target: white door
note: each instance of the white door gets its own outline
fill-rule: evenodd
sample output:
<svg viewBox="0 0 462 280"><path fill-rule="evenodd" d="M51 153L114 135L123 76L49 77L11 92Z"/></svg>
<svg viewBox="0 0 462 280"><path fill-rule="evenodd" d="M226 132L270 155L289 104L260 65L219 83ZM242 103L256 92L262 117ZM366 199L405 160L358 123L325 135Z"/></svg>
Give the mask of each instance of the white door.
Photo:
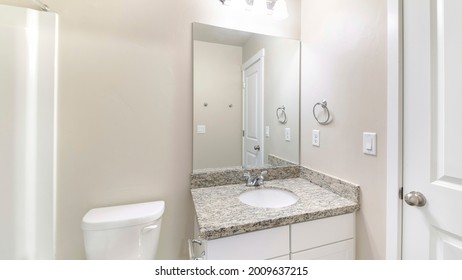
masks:
<svg viewBox="0 0 462 280"><path fill-rule="evenodd" d="M259 167L263 166L264 162L263 122L264 86L263 80L264 50L261 50L243 65L243 148L243 167Z"/></svg>
<svg viewBox="0 0 462 280"><path fill-rule="evenodd" d="M403 177L404 193L409 203L417 203L418 198L425 196L427 201L423 207L411 206L405 201L403 207L403 259L462 259L462 67L462 0L403 0L404 50L404 117ZM421 193L412 195L412 191Z"/></svg>

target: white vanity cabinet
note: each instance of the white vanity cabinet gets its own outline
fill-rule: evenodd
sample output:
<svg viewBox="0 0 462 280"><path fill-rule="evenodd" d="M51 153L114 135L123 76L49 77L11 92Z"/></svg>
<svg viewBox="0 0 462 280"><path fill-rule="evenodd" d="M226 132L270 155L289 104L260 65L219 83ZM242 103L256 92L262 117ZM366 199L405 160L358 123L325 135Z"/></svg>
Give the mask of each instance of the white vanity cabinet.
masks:
<svg viewBox="0 0 462 280"><path fill-rule="evenodd" d="M202 245L194 249L194 256L210 260L224 260L228 259L249 260L275 259L280 260L286 260L290 259L299 260L326 259L355 259L355 213L342 215L262 230L226 237L210 240L203 240Z"/></svg>
<svg viewBox="0 0 462 280"><path fill-rule="evenodd" d="M213 260L225 260L229 259L246 260L257 260L277 258L283 256L289 256L290 249L289 246L289 235L290 233L289 226L284 226L242 234L206 241L205 250L206 259Z"/></svg>
<svg viewBox="0 0 462 280"><path fill-rule="evenodd" d="M355 259L355 213L348 214L321 219L291 225L291 259L298 260L311 260L315 259L324 260L330 259L343 260L351 260Z"/></svg>

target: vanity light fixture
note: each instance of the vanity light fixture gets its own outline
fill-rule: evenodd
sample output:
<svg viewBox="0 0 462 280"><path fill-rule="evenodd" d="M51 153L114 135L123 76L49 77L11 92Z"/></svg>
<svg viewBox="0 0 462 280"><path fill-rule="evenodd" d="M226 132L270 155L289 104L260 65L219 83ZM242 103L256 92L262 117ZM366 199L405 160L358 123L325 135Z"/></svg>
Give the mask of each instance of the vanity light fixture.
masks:
<svg viewBox="0 0 462 280"><path fill-rule="evenodd" d="M288 17L288 13L286 0L218 0L224 5L229 6L235 10L244 10L249 11L257 15L271 15L275 19L280 20L284 19Z"/></svg>
<svg viewBox="0 0 462 280"><path fill-rule="evenodd" d="M39 6L42 11L48 11L46 12L50 11L49 7L40 0L31 0Z"/></svg>
<svg viewBox="0 0 462 280"><path fill-rule="evenodd" d="M266 0L253 0L252 11L253 14L258 15L265 15L269 13L267 2Z"/></svg>
<svg viewBox="0 0 462 280"><path fill-rule="evenodd" d="M227 0L219 0L222 4L228 6L232 9L238 11L246 10L249 11L253 8L252 7L247 0L233 0L235 1Z"/></svg>
<svg viewBox="0 0 462 280"><path fill-rule="evenodd" d="M277 0L273 7L273 12L272 16L276 19L280 20L284 19L288 17L288 13L287 4L285 0Z"/></svg>

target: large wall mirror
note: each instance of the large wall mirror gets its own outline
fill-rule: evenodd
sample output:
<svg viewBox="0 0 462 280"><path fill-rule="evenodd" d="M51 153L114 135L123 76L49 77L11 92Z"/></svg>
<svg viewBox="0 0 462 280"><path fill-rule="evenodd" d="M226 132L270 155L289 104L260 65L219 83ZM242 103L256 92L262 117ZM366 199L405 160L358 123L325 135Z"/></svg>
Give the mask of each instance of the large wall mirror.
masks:
<svg viewBox="0 0 462 280"><path fill-rule="evenodd" d="M193 23L194 126L193 139L193 169L197 170L234 167L239 168L266 167L299 164L299 156L300 42L295 40L270 36L223 28L197 23Z"/></svg>

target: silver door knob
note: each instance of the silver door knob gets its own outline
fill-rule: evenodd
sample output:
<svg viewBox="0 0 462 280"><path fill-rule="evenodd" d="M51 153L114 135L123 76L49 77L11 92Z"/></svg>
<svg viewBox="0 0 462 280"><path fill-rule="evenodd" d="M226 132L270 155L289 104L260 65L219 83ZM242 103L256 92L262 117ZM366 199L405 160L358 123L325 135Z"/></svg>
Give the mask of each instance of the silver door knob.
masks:
<svg viewBox="0 0 462 280"><path fill-rule="evenodd" d="M427 201L425 197L422 193L413 191L405 195L404 199L407 204L411 206L414 206L421 207L425 205Z"/></svg>
<svg viewBox="0 0 462 280"><path fill-rule="evenodd" d="M260 146L259 145L255 145L254 148L254 150L259 151L260 151Z"/></svg>

